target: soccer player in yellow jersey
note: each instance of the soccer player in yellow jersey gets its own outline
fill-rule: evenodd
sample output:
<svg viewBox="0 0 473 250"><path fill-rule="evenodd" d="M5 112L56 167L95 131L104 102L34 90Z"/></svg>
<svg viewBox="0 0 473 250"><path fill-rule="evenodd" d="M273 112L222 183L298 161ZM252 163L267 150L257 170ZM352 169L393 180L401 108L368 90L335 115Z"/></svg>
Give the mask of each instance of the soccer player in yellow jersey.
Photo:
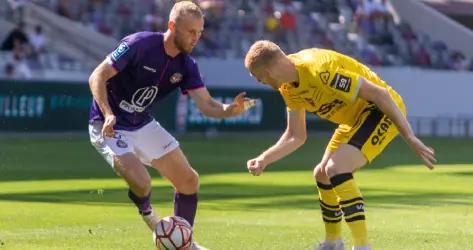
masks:
<svg viewBox="0 0 473 250"><path fill-rule="evenodd" d="M250 48L245 59L245 66L258 81L279 91L287 106L287 127L278 142L255 158L248 161L247 166L250 173L259 176L268 165L288 155L304 144L306 137L306 112L310 112L339 125L329 142L322 160L314 169L314 176L316 180L326 235L325 241L315 246L314 249L327 249L340 250L344 248L341 238L341 220L343 216L352 233L355 250L370 249L368 241L363 197L353 177L353 172L372 161L399 133L407 143L429 169L433 169L436 160L434 150L423 143L415 136L406 118L406 108L399 94L388 85L366 66L351 58L333 51L321 49L307 49L287 56L276 44L269 41L257 41Z"/></svg>

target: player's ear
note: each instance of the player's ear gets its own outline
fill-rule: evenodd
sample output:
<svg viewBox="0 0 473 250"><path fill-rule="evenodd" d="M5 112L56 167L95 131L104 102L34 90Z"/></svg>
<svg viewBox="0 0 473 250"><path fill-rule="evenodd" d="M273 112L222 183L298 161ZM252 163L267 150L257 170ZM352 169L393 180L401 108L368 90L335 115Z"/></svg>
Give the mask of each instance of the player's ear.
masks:
<svg viewBox="0 0 473 250"><path fill-rule="evenodd" d="M173 21L169 21L168 24L168 29L173 32L175 32L175 22Z"/></svg>

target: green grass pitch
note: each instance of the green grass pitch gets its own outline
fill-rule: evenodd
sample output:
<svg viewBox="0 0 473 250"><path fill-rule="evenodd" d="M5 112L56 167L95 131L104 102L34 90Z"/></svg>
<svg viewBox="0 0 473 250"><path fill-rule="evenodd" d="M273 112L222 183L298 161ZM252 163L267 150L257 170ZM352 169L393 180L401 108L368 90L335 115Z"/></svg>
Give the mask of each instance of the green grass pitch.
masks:
<svg viewBox="0 0 473 250"><path fill-rule="evenodd" d="M117 177L89 144L86 136L65 136L61 138L0 139L0 249L153 249L152 237L126 196L126 184ZM277 140L278 134L246 138L242 136L224 136L215 138L191 137L180 138L182 148L201 177L201 189L198 215L196 221L195 238L199 243L212 249L255 249L310 249L316 241L323 239L323 229L311 170L321 156L328 139L324 136L311 136L305 146L291 156L272 166L260 177L250 176L246 171L246 160L256 155ZM439 162L435 171L427 171L399 138L371 165L356 173L355 177L365 197L370 240L374 249L429 249L473 249L473 139L425 139L436 149ZM153 203L160 215L172 214L172 186L153 171ZM350 246L349 229L344 225L344 238Z"/></svg>

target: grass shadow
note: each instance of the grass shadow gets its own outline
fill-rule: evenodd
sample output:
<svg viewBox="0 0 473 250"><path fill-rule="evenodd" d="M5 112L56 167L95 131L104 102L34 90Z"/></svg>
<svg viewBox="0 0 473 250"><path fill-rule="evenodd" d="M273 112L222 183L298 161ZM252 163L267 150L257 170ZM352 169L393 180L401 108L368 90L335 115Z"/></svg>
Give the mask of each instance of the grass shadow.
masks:
<svg viewBox="0 0 473 250"><path fill-rule="evenodd" d="M317 197L314 192L314 187L310 185L269 185L235 184L222 183L224 184L202 184L199 199L215 209L279 209L318 209ZM364 188L363 193L368 206L373 207L398 208L407 206L447 206L458 205L473 206L473 193L462 194L439 192L425 192L413 191L409 193L391 190L388 194L378 194L386 190L370 188ZM23 193L17 194L0 194L0 201L45 202L62 204L66 203L75 204L94 204L108 206L117 206L129 204L126 188L105 189L102 194L94 190L85 190ZM169 186L153 187L153 201L158 205L165 202L172 203L173 189Z"/></svg>
<svg viewBox="0 0 473 250"><path fill-rule="evenodd" d="M60 138L40 138L32 139L24 138L3 140L0 152L0 181L29 180L35 180L101 178L109 178L114 176L113 172L103 159L92 147L86 137ZM227 173L246 172L246 161L277 141L279 134L248 138L241 136L226 136L214 138L185 137L180 139L182 148L194 168L202 175L220 173ZM328 136L310 136L305 145L290 156L276 163L271 167L271 171L291 171L302 170L311 172L313 167L319 162L323 154ZM439 164L473 164L470 151L473 146L473 141L465 139L427 138L426 143L433 146L437 151ZM392 166L420 164L420 161L402 140L397 139L368 168L363 169L363 171L386 168ZM155 171L150 171L154 177L159 175Z"/></svg>

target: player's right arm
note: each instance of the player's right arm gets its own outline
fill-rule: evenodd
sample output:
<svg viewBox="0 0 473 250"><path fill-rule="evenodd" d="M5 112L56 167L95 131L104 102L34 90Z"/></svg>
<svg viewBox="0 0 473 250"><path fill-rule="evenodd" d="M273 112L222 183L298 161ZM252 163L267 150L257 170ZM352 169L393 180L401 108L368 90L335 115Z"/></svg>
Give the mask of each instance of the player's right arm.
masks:
<svg viewBox="0 0 473 250"><path fill-rule="evenodd" d="M306 126L305 109L295 109L287 112L287 127L285 131L280 138L277 143L272 146L255 158L251 159L247 162L247 167L250 173L256 176L260 175L263 171L268 165L277 161L290 154L305 143L307 137Z"/></svg>
<svg viewBox="0 0 473 250"><path fill-rule="evenodd" d="M114 126L116 122L116 118L112 111L108 101L108 98L106 86L107 81L118 73L116 69L110 65L108 57L100 64L96 67L92 73L89 78L89 85L94 99L97 103L104 116L104 124L102 130L102 136L112 137L114 134L113 126Z"/></svg>
<svg viewBox="0 0 473 250"><path fill-rule="evenodd" d="M360 77L361 85L359 92L359 97L366 100L373 102L387 117L391 119L396 126L400 134L411 148L413 149L429 169L433 169L436 162L434 150L426 145L419 139L415 135L406 117L401 112L388 91L384 88L380 87L364 78Z"/></svg>

